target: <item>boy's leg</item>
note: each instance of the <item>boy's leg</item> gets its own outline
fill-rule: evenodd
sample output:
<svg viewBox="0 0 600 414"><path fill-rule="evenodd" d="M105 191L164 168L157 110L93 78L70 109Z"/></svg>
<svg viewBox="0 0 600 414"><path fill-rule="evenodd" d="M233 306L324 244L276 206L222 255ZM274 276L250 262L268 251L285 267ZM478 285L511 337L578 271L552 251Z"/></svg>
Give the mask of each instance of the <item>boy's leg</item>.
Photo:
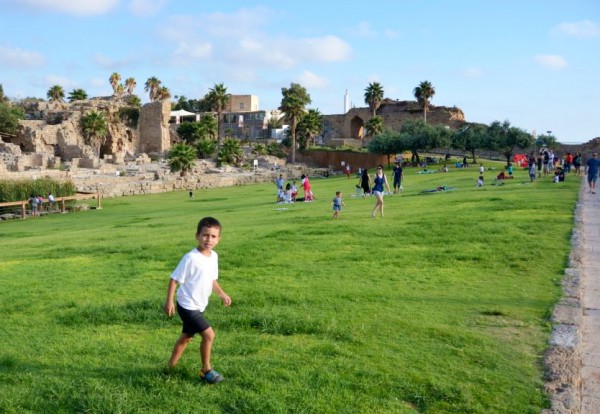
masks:
<svg viewBox="0 0 600 414"><path fill-rule="evenodd" d="M212 369L210 359L211 359L212 345L215 337L214 330L210 327L202 332L201 333L202 341L200 347L200 353L202 365L201 373L204 374Z"/></svg>
<svg viewBox="0 0 600 414"><path fill-rule="evenodd" d="M185 333L182 333L180 337L177 340L173 348L171 357L168 364L169 368L174 368L177 364L187 346L192 339L192 337Z"/></svg>

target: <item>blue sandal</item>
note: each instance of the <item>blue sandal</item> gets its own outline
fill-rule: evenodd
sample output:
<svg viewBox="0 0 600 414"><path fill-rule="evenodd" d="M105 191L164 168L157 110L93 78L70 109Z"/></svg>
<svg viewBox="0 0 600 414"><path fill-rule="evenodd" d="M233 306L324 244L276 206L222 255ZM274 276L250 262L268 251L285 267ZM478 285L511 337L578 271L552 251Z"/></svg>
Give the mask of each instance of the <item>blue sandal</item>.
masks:
<svg viewBox="0 0 600 414"><path fill-rule="evenodd" d="M224 378L221 374L216 371L211 369L203 374L201 374L201 378L205 381L210 384L215 384L220 382L224 380Z"/></svg>

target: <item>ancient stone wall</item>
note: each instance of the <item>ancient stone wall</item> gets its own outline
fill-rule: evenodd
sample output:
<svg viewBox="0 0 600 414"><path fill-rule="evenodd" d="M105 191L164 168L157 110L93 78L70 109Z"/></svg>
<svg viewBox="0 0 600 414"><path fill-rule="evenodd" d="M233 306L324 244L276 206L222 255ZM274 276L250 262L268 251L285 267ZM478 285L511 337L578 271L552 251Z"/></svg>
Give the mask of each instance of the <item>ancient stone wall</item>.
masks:
<svg viewBox="0 0 600 414"><path fill-rule="evenodd" d="M149 154L157 154L164 156L171 146L171 142L169 128L169 123L171 108L171 104L169 100L164 100L145 104L140 111L139 126L139 152L143 152Z"/></svg>
<svg viewBox="0 0 600 414"><path fill-rule="evenodd" d="M326 139L341 138L352 138L359 139L364 138L365 132L364 127L368 121L372 116L372 111L367 107L362 108L354 108L350 110L345 114L339 115L324 115L325 130L324 133ZM383 118L384 125L395 130L399 130L405 120L409 119L414 120L423 119L423 111L416 101L395 101L387 100L378 109L377 114ZM464 113L460 109L455 107L451 108L442 106L431 106L427 113L427 123L434 125L444 125L455 129L465 122Z"/></svg>

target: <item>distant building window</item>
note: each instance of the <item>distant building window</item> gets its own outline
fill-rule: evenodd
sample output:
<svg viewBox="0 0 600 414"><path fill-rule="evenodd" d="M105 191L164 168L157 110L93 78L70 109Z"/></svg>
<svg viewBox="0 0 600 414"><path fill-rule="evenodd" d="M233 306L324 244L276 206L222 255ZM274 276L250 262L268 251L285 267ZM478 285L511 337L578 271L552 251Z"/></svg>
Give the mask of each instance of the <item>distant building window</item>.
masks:
<svg viewBox="0 0 600 414"><path fill-rule="evenodd" d="M239 109L242 110L246 109L245 108L244 104L242 101L239 105Z"/></svg>

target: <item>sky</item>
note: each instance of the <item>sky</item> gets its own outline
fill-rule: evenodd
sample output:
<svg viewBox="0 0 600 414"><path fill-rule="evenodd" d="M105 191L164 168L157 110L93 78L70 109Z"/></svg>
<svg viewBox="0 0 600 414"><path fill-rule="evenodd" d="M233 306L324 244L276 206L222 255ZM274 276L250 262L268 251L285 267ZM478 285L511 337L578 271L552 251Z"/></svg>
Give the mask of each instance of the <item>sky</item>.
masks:
<svg viewBox="0 0 600 414"><path fill-rule="evenodd" d="M352 107L366 107L363 96L369 83L380 82L386 98L414 101L413 89L426 79L436 88L431 104L461 108L467 122L489 123L508 120L512 125L538 135L550 132L561 143L581 143L600 136L600 0L411 0L380 0L373 3L351 0L258 1L156 0L0 0L0 80L6 96L16 99L31 97L44 98L52 85L61 85L67 94L75 88L82 88L91 96L111 96L110 75L115 71L124 79L132 76L137 82L135 93L148 103L144 82L155 75L174 95L200 100L216 84L223 83L231 94L258 96L260 109L271 111L281 106L281 89L295 82L306 88L313 102L307 106L327 115L344 113L344 96L347 90Z"/></svg>

